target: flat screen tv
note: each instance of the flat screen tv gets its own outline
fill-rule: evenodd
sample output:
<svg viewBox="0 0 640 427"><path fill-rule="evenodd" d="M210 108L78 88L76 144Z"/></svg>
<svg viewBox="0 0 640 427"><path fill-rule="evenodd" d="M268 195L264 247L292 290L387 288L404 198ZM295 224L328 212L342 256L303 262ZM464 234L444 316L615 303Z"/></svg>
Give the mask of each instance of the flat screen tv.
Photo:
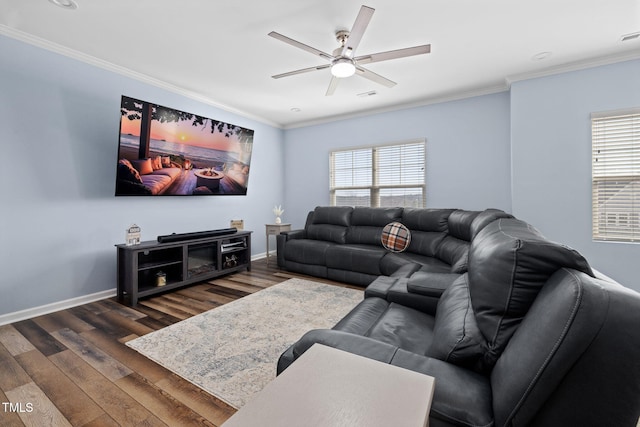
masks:
<svg viewBox="0 0 640 427"><path fill-rule="evenodd" d="M249 177L254 131L246 128L128 97L122 96L115 196L127 196L246 195Z"/></svg>

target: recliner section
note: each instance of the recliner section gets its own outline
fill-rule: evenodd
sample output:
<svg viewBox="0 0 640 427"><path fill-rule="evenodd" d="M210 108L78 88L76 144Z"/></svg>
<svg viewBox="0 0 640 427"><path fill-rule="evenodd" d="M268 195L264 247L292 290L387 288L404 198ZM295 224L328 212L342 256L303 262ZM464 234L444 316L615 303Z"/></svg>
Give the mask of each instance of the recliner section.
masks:
<svg viewBox="0 0 640 427"><path fill-rule="evenodd" d="M458 217L471 224L482 221L477 227L468 226L469 235L459 230L451 232L450 238L470 241L466 257L467 271L461 274L451 272L437 273L403 267L411 277L379 276L365 291L365 299L331 329L309 331L281 355L277 368L279 374L316 342L435 377L436 384L430 416L430 426L516 426L551 427L572 425L591 426L611 425L634 427L640 414L640 302L640 294L597 276L582 255L568 247L548 240L529 224L514 218L497 218L501 213L485 211L476 215L461 213ZM443 226L433 211L423 217L415 215L414 227Z"/></svg>

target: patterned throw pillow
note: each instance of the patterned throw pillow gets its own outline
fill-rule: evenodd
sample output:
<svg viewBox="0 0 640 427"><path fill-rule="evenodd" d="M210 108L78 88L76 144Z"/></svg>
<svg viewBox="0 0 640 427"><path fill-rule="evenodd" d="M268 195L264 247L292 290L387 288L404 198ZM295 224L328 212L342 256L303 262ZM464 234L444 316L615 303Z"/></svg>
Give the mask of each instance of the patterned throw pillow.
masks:
<svg viewBox="0 0 640 427"><path fill-rule="evenodd" d="M388 250L392 252L403 252L409 246L411 239L411 234L409 229L401 223L397 222L391 222L384 227L382 231L381 241L383 246Z"/></svg>

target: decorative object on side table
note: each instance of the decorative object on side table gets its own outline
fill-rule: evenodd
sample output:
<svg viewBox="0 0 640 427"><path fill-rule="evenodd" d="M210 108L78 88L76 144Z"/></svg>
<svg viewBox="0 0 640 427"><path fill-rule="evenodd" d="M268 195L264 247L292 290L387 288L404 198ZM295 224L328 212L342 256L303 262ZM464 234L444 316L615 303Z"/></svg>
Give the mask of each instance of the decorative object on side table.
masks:
<svg viewBox="0 0 640 427"><path fill-rule="evenodd" d="M140 244L141 238L141 228L135 224L132 224L128 229L127 227L126 233L125 242L127 246L131 246Z"/></svg>
<svg viewBox="0 0 640 427"><path fill-rule="evenodd" d="M275 220L275 224L281 224L281 217L284 212L284 209L282 209L281 205L278 205L274 207L273 212L276 216Z"/></svg>

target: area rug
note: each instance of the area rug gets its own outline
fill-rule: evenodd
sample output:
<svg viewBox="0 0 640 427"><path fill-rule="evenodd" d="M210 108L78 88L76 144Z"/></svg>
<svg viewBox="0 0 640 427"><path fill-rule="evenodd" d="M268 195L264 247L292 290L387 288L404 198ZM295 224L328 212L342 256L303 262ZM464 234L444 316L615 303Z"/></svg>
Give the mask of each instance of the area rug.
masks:
<svg viewBox="0 0 640 427"><path fill-rule="evenodd" d="M283 282L159 330L127 342L130 347L237 409L241 407L275 377L277 360L282 352L309 330L321 328L330 328L349 312L363 297L363 291L335 286L299 279L290 279Z"/></svg>

